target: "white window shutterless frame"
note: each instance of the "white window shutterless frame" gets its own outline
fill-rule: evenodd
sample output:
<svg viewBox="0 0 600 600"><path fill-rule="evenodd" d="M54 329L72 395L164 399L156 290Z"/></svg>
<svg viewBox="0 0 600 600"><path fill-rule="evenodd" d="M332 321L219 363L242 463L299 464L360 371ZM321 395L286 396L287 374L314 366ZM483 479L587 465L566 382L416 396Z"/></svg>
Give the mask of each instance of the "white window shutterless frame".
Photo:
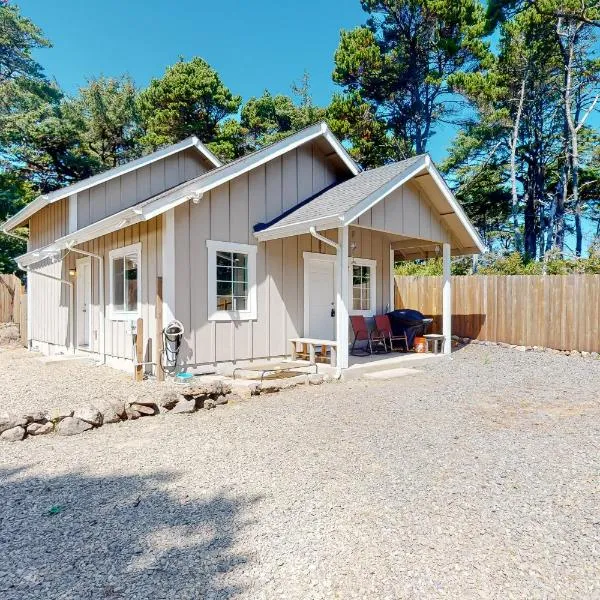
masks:
<svg viewBox="0 0 600 600"><path fill-rule="evenodd" d="M256 263L257 246L245 244L207 240L208 258L208 320L213 321L240 321L255 320L257 316Z"/></svg>
<svg viewBox="0 0 600 600"><path fill-rule="evenodd" d="M141 242L109 251L109 265L110 299L109 312L111 320L123 321L134 320L141 316Z"/></svg>
<svg viewBox="0 0 600 600"><path fill-rule="evenodd" d="M377 264L376 260L357 258L350 259L349 272L349 314L366 316L370 317L376 315Z"/></svg>

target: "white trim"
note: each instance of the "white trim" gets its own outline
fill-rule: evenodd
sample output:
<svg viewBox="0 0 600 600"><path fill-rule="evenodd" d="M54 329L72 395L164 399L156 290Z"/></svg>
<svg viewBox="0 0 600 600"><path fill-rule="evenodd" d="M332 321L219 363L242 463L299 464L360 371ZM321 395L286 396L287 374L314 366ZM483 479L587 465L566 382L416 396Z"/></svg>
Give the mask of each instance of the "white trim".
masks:
<svg viewBox="0 0 600 600"><path fill-rule="evenodd" d="M357 163L353 160L344 147L337 138L330 130L326 123L321 123L323 136L329 142L343 162L344 162L353 175L357 175L361 170Z"/></svg>
<svg viewBox="0 0 600 600"><path fill-rule="evenodd" d="M456 199L454 195L448 187L445 181L427 154L427 170L441 191L445 198L460 221L467 231L481 253L485 253L486 249L485 245L478 233L464 212L460 204Z"/></svg>
<svg viewBox="0 0 600 600"><path fill-rule="evenodd" d="M340 225L341 219L337 216L325 216L279 227L275 226L253 233L259 242L266 241L299 235L309 233L311 226L318 230L337 229Z"/></svg>
<svg viewBox="0 0 600 600"><path fill-rule="evenodd" d="M395 252L390 243L389 260L389 275L390 279L389 284L389 311L385 311L387 312L395 310Z"/></svg>
<svg viewBox="0 0 600 600"><path fill-rule="evenodd" d="M308 336L310 325L310 284L309 267L310 263L316 261L329 262L334 264L334 269L335 289L337 289L338 279L337 256L331 254L317 253L305 251L303 254L303 304L304 308L303 313L303 325L304 337ZM335 303L335 298L332 299Z"/></svg>
<svg viewBox="0 0 600 600"><path fill-rule="evenodd" d="M109 311L110 319L114 321L130 321L135 320L141 316L142 290L142 270L141 257L142 245L139 241L138 243L133 244L109 251ZM126 256L134 253L137 255L137 307L135 311L118 311L114 309L113 302L113 263L114 259ZM123 293L126 294L125 288Z"/></svg>
<svg viewBox="0 0 600 600"><path fill-rule="evenodd" d="M451 245L447 243L443 243L443 279L442 302L442 332L444 336L444 354L451 354L452 314L452 300L451 277Z"/></svg>
<svg viewBox="0 0 600 600"><path fill-rule="evenodd" d="M39 196L5 222L2 227L3 230L11 230L18 226L47 205L71 195L85 190L135 170L189 148L195 148L212 164L216 167L222 166L221 161L195 136L191 136L178 143L166 147L142 157L88 178L50 193Z"/></svg>
<svg viewBox="0 0 600 600"><path fill-rule="evenodd" d="M171 322L175 319L176 260L175 245L175 211L171 210L163 214L162 219L162 266L163 288L163 320L162 327L163 329Z"/></svg>
<svg viewBox="0 0 600 600"><path fill-rule="evenodd" d="M337 284L336 311L336 330L337 352L337 368L341 370L349 367L349 324L348 301L349 284L348 280L349 270L348 266L349 262L349 228L345 226L338 228L338 240L339 246L336 257L337 261L337 269L339 273Z"/></svg>
<svg viewBox="0 0 600 600"><path fill-rule="evenodd" d="M423 155L420 160L414 163L407 169L380 187L349 210L343 216L343 222L347 225L358 219L364 213L381 201L384 198L427 168L428 155Z"/></svg>
<svg viewBox="0 0 600 600"><path fill-rule="evenodd" d="M370 317L374 316L377 311L376 303L377 281L377 260L361 258L352 258L349 260L348 273L349 280L348 283L348 311L349 315L360 315ZM368 310L357 310L353 308L353 275L352 271L354 266L365 266L370 268L369 292L370 296L370 304L371 308Z"/></svg>
<svg viewBox="0 0 600 600"><path fill-rule="evenodd" d="M202 194L278 157L319 137L324 137L329 142L335 138L325 123L318 123L280 141L240 159L215 171L211 171L190 182L174 192L174 196L163 194L158 199L142 204L142 211L145 219L149 219L188 200L191 194ZM331 146L354 176L360 172L358 165L351 159L341 144L337 142Z"/></svg>
<svg viewBox="0 0 600 600"><path fill-rule="evenodd" d="M68 232L73 233L77 230L78 222L78 197L77 193L69 195L68 214L69 221L68 224Z"/></svg>
<svg viewBox="0 0 600 600"><path fill-rule="evenodd" d="M256 264L257 246L253 245L211 240L205 240L208 251L208 321L248 321L257 319L257 297ZM216 251L221 251L242 253L248 255L248 309L243 311L217 311L216 268Z"/></svg>
<svg viewBox="0 0 600 600"><path fill-rule="evenodd" d="M79 311L81 298L80 297L80 284L81 286L79 275L81 265L86 265L89 270L89 297L90 301L87 309L88 331L88 342L86 350L90 350L93 348L92 339L92 329L93 325L92 310L92 268L91 257L85 257L83 258L76 259L75 263L76 267L76 307L77 313L75 321L76 321L77 332L75 342L75 347L79 349L80 347L80 332L79 328L80 324L80 320L83 321L83 318L80 319Z"/></svg>

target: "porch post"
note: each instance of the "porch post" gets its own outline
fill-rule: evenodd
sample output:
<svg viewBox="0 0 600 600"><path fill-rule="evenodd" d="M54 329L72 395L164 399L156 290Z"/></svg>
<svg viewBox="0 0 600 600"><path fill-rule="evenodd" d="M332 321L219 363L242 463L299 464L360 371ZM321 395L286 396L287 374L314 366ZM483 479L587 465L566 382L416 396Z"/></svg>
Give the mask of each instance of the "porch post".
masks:
<svg viewBox="0 0 600 600"><path fill-rule="evenodd" d="M444 349L444 354L451 354L451 341L452 329L451 325L452 315L451 271L451 246L447 243L443 243L443 301L442 305L443 321Z"/></svg>
<svg viewBox="0 0 600 600"><path fill-rule="evenodd" d="M348 258L349 241L348 230L348 226L338 228L337 271L336 317L337 364L337 367L341 369L348 368L349 353L348 340L349 323L348 304L349 283L348 278L349 269Z"/></svg>

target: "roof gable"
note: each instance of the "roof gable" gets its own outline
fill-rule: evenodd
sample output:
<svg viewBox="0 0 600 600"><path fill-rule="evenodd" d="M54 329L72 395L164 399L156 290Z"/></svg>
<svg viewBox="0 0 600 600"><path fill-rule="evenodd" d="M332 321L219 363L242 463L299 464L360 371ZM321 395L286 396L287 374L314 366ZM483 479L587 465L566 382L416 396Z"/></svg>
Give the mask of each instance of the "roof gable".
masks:
<svg viewBox="0 0 600 600"><path fill-rule="evenodd" d="M438 213L439 217L461 242L464 248L474 249L477 253L485 251L485 247L478 234L428 155L420 155L406 160L365 171L346 181L321 192L306 202L285 213L268 223L255 225L255 235L259 241L281 238L308 232L312 226L318 229L334 228L356 223L361 215L389 196L393 192L411 180L419 181L426 178Z"/></svg>
<svg viewBox="0 0 600 600"><path fill-rule="evenodd" d="M22 224L34 214L49 204L96 186L126 174L190 148L196 149L206 161L214 168L220 167L223 163L195 136L191 136L182 141L123 164L47 194L39 196L21 210L6 221L2 226L2 230L9 231Z"/></svg>
<svg viewBox="0 0 600 600"><path fill-rule="evenodd" d="M150 198L58 239L44 248L29 252L18 258L20 264L25 265L37 262L44 253L54 253L117 230L127 225L149 220L187 201L200 201L204 193L283 155L301 146L312 142L323 143L328 150L328 158L337 161L347 177L360 173L360 168L350 156L324 122L320 122L264 148L207 172L195 178L173 187Z"/></svg>

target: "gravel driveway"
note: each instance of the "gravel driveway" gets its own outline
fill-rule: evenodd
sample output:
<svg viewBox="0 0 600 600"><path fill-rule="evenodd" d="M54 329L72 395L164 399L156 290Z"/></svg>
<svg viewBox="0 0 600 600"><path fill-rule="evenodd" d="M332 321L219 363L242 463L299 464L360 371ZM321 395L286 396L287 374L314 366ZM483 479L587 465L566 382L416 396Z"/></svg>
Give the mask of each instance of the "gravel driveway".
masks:
<svg viewBox="0 0 600 600"><path fill-rule="evenodd" d="M508 598L600 598L600 361L471 345L448 360L433 361L420 373L392 381L362 381L300 388L191 415L166 415L113 425L73 438L43 437L0 446L0 597L4 599L175 599Z"/></svg>

